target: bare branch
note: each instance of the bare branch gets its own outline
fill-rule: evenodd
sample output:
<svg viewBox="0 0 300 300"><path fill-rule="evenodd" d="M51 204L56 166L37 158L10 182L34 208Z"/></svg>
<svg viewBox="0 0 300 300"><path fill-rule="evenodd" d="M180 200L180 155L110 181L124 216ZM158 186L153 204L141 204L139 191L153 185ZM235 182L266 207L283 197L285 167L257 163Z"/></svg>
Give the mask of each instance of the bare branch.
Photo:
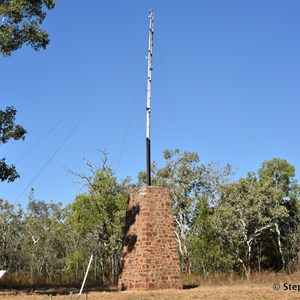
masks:
<svg viewBox="0 0 300 300"><path fill-rule="evenodd" d="M35 238L33 234L29 231L28 231L31 236L31 237L33 241L34 245L40 240L40 237L36 239Z"/></svg>

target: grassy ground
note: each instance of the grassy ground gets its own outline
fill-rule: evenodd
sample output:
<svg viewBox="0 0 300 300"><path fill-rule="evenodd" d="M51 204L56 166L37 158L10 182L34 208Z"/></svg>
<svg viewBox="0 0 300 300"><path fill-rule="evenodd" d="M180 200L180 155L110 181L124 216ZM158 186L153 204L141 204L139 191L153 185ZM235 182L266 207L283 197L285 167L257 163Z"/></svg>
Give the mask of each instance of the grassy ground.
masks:
<svg viewBox="0 0 300 300"><path fill-rule="evenodd" d="M210 286L206 286L185 290L167 290L143 292L131 292L127 291L123 292L93 292L89 293L88 300L165 300L172 300L211 299L225 300L229 299L250 300L271 300L284 299L295 300L300 298L300 293L296 291L274 291L270 285L249 284L251 285ZM28 293L15 294L10 292L11 293L0 293L0 300L35 300L50 299L47 295ZM52 298L54 300L66 300L71 298L67 295L58 295ZM81 295L80 299L85 299L85 295ZM73 299L77 299L74 295Z"/></svg>
<svg viewBox="0 0 300 300"><path fill-rule="evenodd" d="M271 273L271 274L255 276L249 281L238 279L233 277L219 278L192 278L183 280L191 286L202 281L199 287L181 290L167 290L140 292L127 291L121 292L111 291L113 292L103 292L91 291L87 299L91 300L177 300L207 299L228 300L234 299L245 300L287 300L300 299L300 292L298 292L298 284L300 288L300 273L296 273L290 276L288 275ZM49 294L53 292L53 300L66 300L71 299L67 291L60 290L43 292L39 291L5 291L0 289L0 300L50 300ZM280 285L278 290L274 290L273 286L275 283ZM85 300L85 295L81 295L80 299ZM284 290L285 286L290 290ZM73 300L77 299L74 294ZM276 289L279 286L275 285Z"/></svg>

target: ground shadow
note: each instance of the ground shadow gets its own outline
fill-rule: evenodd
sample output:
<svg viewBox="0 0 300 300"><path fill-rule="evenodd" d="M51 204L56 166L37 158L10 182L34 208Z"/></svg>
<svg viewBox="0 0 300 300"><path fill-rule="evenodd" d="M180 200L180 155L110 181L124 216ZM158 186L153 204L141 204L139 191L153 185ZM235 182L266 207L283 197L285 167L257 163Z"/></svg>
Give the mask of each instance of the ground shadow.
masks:
<svg viewBox="0 0 300 300"><path fill-rule="evenodd" d="M183 287L183 289L191 289L199 287L199 285L195 284L184 284Z"/></svg>

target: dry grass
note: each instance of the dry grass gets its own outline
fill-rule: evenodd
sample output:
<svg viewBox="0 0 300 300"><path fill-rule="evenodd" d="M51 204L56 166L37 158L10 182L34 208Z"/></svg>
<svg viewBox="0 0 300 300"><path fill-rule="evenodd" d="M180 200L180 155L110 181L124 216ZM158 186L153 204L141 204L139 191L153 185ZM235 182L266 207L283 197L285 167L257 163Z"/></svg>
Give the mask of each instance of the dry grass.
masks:
<svg viewBox="0 0 300 300"><path fill-rule="evenodd" d="M239 279L234 276L216 277L206 277L206 280L200 277L191 277L188 279L184 279L185 282L192 285L200 282L200 287L181 290L167 290L140 292L135 291L115 292L97 292L93 291L89 293L88 300L175 300L210 299L227 300L231 299L250 300L281 300L285 299L287 300L300 299L300 292L293 290L283 290L283 283L300 285L300 273L295 273L292 275L270 273L261 275L254 275L251 281ZM27 292L5 291L0 291L0 300L50 300L46 293L50 294L50 291L42 293L34 292ZM54 300L68 300L70 296L66 293L65 295L57 295L52 298ZM273 288L274 283L280 283L280 288L277 292ZM85 295L82 295L80 299L85 300ZM62 293L62 291L57 291L57 293ZM73 299L77 299L75 296Z"/></svg>
<svg viewBox="0 0 300 300"><path fill-rule="evenodd" d="M279 299L281 300L285 299L294 300L299 299L300 294L296 291L275 291L272 289L272 285L267 285L251 284L249 285L211 286L205 286L187 290L166 290L142 292L131 292L127 291L123 292L90 292L88 299L91 300L165 300L173 300L178 299L182 300L201 299L212 299L225 300L229 299L250 300L275 300ZM27 294L1 293L0 298L2 300L41 300L45 299L49 300L51 298L44 295L38 295L29 293ZM53 300L65 300L70 299L68 295L58 296L53 297ZM85 300L85 295L80 298ZM73 299L77 299L74 296Z"/></svg>

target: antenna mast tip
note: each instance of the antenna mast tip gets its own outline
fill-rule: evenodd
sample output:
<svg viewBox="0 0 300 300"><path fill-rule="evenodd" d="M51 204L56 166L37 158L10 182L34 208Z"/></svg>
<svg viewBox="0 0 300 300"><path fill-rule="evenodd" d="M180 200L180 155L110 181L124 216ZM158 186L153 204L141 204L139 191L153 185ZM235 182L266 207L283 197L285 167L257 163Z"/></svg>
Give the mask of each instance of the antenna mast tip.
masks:
<svg viewBox="0 0 300 300"><path fill-rule="evenodd" d="M152 9L149 9L149 18L152 18L154 14Z"/></svg>

